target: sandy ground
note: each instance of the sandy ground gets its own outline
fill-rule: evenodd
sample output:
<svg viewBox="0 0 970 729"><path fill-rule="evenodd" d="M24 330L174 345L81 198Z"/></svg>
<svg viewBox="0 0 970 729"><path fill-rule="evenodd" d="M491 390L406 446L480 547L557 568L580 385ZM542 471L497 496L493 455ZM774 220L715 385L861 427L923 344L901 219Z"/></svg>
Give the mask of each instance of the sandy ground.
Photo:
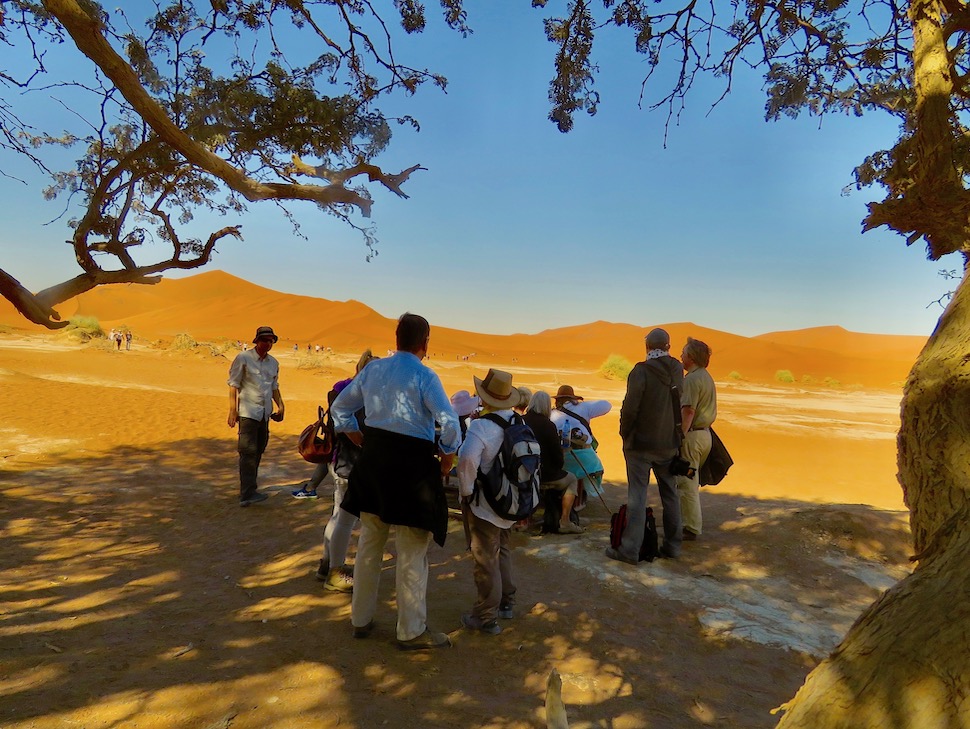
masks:
<svg viewBox="0 0 970 729"><path fill-rule="evenodd" d="M389 544L377 629L370 641L352 640L348 596L326 592L312 577L331 500L297 501L288 495L313 469L295 453L295 441L332 382L349 372L357 352L339 353L314 369L299 369L293 351L279 351L288 418L274 426L260 477L270 500L249 510L237 507L235 433L225 426L227 356L151 349L139 340L131 353L77 347L57 338L0 335L0 535L0 726L12 729L60 727L224 728L405 727L540 727L546 675L557 667L572 727L772 727L770 710L787 700L865 606L908 570L909 532L894 474L899 392L889 390L829 391L719 382L720 416L716 427L738 463L720 487L704 490L705 534L677 560L630 566L605 560L609 513L597 500L581 514L589 530L579 538L516 534L517 615L496 638L459 631L459 615L474 599L470 562L459 523L453 524L446 548L430 550L429 623L452 634L454 648L425 655L402 654L393 647L393 542ZM516 374L516 383L551 390L568 381L582 395L612 400L615 411L594 423L606 467L609 510L625 501L625 475L615 426L624 386L586 371L497 362ZM449 392L467 387L489 364L433 361Z"/></svg>

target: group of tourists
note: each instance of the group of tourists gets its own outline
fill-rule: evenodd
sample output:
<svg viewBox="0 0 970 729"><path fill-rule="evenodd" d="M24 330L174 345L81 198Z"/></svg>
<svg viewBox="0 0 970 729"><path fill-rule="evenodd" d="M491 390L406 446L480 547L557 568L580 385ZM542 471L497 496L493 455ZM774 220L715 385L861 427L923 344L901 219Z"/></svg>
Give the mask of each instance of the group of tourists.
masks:
<svg viewBox="0 0 970 729"><path fill-rule="evenodd" d="M331 590L352 593L351 616L354 638L368 638L375 628L384 551L391 525L395 528L396 551L397 645L403 650L425 650L451 645L447 634L429 629L427 617L428 548L432 540L443 546L448 528L448 507L443 483L455 469L468 544L473 557L477 598L460 620L466 628L491 635L501 633L500 619L513 618L515 600L510 533L516 521L479 495L480 481L500 456L508 425L525 423L536 446L537 479L556 507L552 513L558 534L583 534L576 512L584 494L600 492L603 470L590 421L611 411L607 400L586 400L565 384L553 395L514 386L510 373L491 368L483 379L473 378L475 395L463 390L448 398L438 376L423 363L430 343L430 326L425 318L407 312L396 323L396 351L381 359L365 351L352 378L337 383L328 399L337 444L332 462L319 465L311 480L292 496L315 499L317 487L329 471L334 481L334 512L325 529L324 550L316 575ZM669 355L670 337L663 329L655 329L646 336L647 357L632 370L620 414L620 433L627 465L630 521L618 548L607 549L607 557L636 565L643 536L649 474L652 470L660 487L664 529L662 556L677 558L683 541L696 539L702 530L697 474L711 446L709 427L716 416L716 394L707 368L711 348L689 337L680 362ZM268 353L278 339L270 327L258 328L253 349L237 355L230 369L229 427L239 426L240 505L246 507L268 498L256 488L256 474L268 436L268 420L282 421L285 407L278 386L279 363ZM351 533L359 522L360 534L352 573L344 564ZM690 476L673 476L669 468L676 455L691 463Z"/></svg>

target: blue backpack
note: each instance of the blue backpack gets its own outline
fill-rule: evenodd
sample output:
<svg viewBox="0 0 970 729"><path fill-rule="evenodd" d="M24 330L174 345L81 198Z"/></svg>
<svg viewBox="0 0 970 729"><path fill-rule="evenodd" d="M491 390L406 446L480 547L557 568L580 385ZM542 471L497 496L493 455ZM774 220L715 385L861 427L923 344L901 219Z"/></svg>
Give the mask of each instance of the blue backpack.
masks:
<svg viewBox="0 0 970 729"><path fill-rule="evenodd" d="M486 501L500 518L515 521L522 520L529 516L538 508L540 501L540 447L531 429L517 413L508 422L498 415L490 413L481 417L503 427L503 444L487 472L479 468L472 497L477 499L484 495Z"/></svg>

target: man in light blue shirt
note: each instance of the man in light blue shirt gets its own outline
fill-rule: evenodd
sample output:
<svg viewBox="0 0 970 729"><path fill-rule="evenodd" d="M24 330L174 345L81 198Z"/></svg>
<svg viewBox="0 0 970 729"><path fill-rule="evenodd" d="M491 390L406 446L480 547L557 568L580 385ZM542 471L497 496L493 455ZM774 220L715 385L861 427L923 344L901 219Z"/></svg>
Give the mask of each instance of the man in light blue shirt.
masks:
<svg viewBox="0 0 970 729"><path fill-rule="evenodd" d="M361 518L361 530L355 564L352 615L355 638L365 638L372 632L384 549L391 525L395 526L397 554L396 583L398 614L396 633L398 646L403 650L419 650L450 646L448 635L428 630L426 601L428 570L427 551L432 537L443 546L447 529L447 510L442 477L449 472L461 439L459 421L437 375L421 362L427 355L431 328L424 318L407 312L399 319L396 332L397 350L393 356L372 362L355 377L330 407L335 429L363 447L352 473L341 508ZM362 407L368 415L363 434L354 415ZM435 444L436 422L441 428L439 443Z"/></svg>

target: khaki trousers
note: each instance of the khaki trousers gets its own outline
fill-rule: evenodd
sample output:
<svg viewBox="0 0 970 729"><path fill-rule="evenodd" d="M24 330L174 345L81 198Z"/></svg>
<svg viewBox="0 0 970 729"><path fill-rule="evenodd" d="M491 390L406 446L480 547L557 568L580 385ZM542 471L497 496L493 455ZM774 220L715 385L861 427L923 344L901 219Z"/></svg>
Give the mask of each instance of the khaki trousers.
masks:
<svg viewBox="0 0 970 729"><path fill-rule="evenodd" d="M427 552L432 536L429 531L412 527L395 525L397 560L395 571L396 583L397 617L396 638L402 641L410 640L422 634L427 629L427 596L428 563ZM364 627L374 619L377 607L378 591L383 562L384 550L391 527L374 514L362 512L360 516L361 526L354 571L354 586L352 600L352 626Z"/></svg>
<svg viewBox="0 0 970 729"><path fill-rule="evenodd" d="M710 429L690 430L682 443L681 456L690 462L695 471L695 475L692 479L682 476L677 476L676 481L681 503L681 515L683 523L683 528L698 535L702 533L702 513L699 492L699 478L700 466L704 464L710 452L712 442Z"/></svg>

